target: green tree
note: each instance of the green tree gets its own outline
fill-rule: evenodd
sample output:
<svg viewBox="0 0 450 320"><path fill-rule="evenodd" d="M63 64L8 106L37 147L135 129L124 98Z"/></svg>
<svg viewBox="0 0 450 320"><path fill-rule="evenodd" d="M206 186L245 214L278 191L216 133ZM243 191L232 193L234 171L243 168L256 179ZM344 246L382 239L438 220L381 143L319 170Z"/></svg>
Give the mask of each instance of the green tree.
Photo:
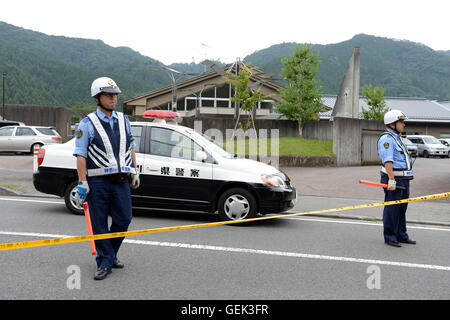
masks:
<svg viewBox="0 0 450 320"><path fill-rule="evenodd" d="M323 96L321 92L322 88L319 83L316 77L320 63L320 59L318 54L313 54L311 50L311 45L304 45L300 47L296 45L293 48L293 53L289 56L282 59L281 61L283 65L281 72L282 77L287 81L287 85L279 90L282 101L274 104L277 112L289 119L294 121L298 121L299 135L301 138L304 125L309 121L319 121L319 113L324 108L321 100Z"/></svg>
<svg viewBox="0 0 450 320"><path fill-rule="evenodd" d="M71 110L72 110L72 119L71 121L72 125L79 123L80 120L85 117L90 113L95 111L98 108L95 106L88 106L80 104L76 104L78 105L73 106Z"/></svg>
<svg viewBox="0 0 450 320"><path fill-rule="evenodd" d="M248 87L252 84L251 77L254 73L260 70L256 67L252 67L248 64L244 64L242 68L237 75L228 70L227 76L224 76L225 81L233 86L235 94L231 97L231 101L238 104L242 110L249 114L245 123L240 122L240 112L234 130L236 130L238 123L244 132L248 130L252 126L256 130L253 117L254 109L258 103L269 97L270 96L263 95L259 88L253 90Z"/></svg>
<svg viewBox="0 0 450 320"><path fill-rule="evenodd" d="M363 96L370 108L366 110L363 107L361 115L363 119L368 120L374 120L383 121L385 113L389 111L389 109L386 105L384 93L385 93L385 89L381 87L373 87L371 83L361 88L361 92Z"/></svg>

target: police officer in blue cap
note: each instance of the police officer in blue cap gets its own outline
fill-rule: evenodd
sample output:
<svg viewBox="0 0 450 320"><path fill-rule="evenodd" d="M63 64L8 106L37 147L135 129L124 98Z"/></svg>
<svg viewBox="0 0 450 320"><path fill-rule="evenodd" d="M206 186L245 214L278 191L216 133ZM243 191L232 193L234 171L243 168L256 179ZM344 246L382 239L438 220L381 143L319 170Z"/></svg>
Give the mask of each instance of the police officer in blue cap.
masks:
<svg viewBox="0 0 450 320"><path fill-rule="evenodd" d="M117 95L122 92L112 79L105 77L100 77L93 82L91 88L91 94L98 106L97 110L89 115L81 121L76 132L76 145L74 154L77 158L77 169L79 181L77 192L80 204L87 200L89 205L93 230L94 234L98 234L127 231L132 218L131 195L130 187L134 189L138 187L140 182L136 164L135 145L131 133L129 120L123 113L114 111L117 101ZM124 266L116 257L124 238L114 238L94 241L98 253L96 258L97 268L94 278L96 280L102 280L110 273L112 268L123 268ZM108 216L111 216L112 224L108 227Z"/></svg>
<svg viewBox="0 0 450 320"><path fill-rule="evenodd" d="M386 126L386 132L383 133L378 141L378 153L382 161L381 176L381 183L389 185L385 190L385 202L405 199L409 198L410 188L410 181L413 177L411 160L406 147L401 139L401 134L404 130L405 126L406 115L400 110L391 110L384 115L384 122ZM406 214L408 203L403 204L389 205L384 207L383 215L384 239L386 244L395 247L401 247L401 243L416 244L416 242L410 239L407 233L406 226Z"/></svg>

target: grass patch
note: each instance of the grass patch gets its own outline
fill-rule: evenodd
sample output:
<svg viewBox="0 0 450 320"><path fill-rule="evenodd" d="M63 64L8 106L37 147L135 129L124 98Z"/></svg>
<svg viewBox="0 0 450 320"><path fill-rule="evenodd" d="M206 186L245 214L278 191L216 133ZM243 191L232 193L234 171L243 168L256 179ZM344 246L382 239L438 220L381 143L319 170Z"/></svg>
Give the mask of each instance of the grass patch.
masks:
<svg viewBox="0 0 450 320"><path fill-rule="evenodd" d="M331 140L321 140L307 139L296 137L282 137L278 139L279 151L278 155L294 155L317 156L334 156L332 149L333 149ZM242 144L243 140L235 140L234 143L230 141L224 142L224 148L231 153L242 155L244 154L249 155L256 155L263 151L260 147L261 143L263 148L265 145L267 149L267 155L272 155L272 142L274 145L274 149L276 146L276 142L273 142L272 139L245 139L245 151L243 151L241 146L238 151L238 145Z"/></svg>
<svg viewBox="0 0 450 320"><path fill-rule="evenodd" d="M11 190L19 191L20 190L12 185L8 184L4 184L1 186L7 188Z"/></svg>

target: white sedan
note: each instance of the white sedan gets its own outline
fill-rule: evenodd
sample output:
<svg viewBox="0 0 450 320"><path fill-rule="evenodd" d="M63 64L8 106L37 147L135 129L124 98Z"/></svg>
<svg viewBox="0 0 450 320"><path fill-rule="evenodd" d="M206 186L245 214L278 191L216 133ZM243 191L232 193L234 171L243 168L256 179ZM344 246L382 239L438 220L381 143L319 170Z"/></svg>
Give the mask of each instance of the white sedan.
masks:
<svg viewBox="0 0 450 320"><path fill-rule="evenodd" d="M22 152L32 152L35 145L40 146L50 144L62 143L62 139L58 132L50 127L32 126L8 126L0 128L0 151L15 152L21 153Z"/></svg>

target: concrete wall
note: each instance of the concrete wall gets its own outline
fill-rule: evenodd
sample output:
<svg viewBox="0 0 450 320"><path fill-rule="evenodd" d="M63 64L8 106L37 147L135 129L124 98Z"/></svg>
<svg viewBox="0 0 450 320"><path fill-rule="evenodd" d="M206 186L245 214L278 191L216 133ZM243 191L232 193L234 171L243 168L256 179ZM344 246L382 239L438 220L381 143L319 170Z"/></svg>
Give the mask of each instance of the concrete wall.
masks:
<svg viewBox="0 0 450 320"><path fill-rule="evenodd" d="M67 141L71 132L70 133L71 118L72 114L70 109L65 107L44 106L28 105L17 105L5 104L5 118L9 120L13 120L25 123L26 125L43 126L48 126L56 129L63 139L63 141Z"/></svg>
<svg viewBox="0 0 450 320"><path fill-rule="evenodd" d="M336 167L336 157L326 156L279 156L279 167Z"/></svg>
<svg viewBox="0 0 450 320"><path fill-rule="evenodd" d="M354 119L350 118L345 118L335 117L333 123L333 152L335 153L336 157L337 166L358 166L364 164L371 164L378 163L377 154L377 143L378 137L386 130L383 122L379 121Z"/></svg>
<svg viewBox="0 0 450 320"><path fill-rule="evenodd" d="M328 120L320 120L322 121L314 122L308 122L303 128L303 137L308 139L327 140L333 140L333 123Z"/></svg>

